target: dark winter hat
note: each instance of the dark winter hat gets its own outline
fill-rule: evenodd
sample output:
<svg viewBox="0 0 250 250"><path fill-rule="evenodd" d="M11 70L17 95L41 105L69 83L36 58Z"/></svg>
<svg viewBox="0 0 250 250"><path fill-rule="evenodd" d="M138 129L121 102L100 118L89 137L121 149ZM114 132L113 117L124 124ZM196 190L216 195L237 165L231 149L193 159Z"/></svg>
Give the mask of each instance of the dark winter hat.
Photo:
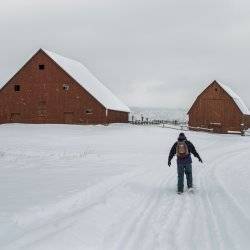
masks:
<svg viewBox="0 0 250 250"><path fill-rule="evenodd" d="M179 135L178 140L181 141L186 140L186 137L184 133L182 131Z"/></svg>

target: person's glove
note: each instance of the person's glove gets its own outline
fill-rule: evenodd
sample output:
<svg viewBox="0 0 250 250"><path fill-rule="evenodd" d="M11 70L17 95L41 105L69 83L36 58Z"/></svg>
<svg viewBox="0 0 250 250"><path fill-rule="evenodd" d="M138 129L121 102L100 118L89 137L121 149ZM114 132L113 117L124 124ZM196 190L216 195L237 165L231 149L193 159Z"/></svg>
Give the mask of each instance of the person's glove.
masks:
<svg viewBox="0 0 250 250"><path fill-rule="evenodd" d="M170 168L171 164L171 161L168 161L168 165Z"/></svg>
<svg viewBox="0 0 250 250"><path fill-rule="evenodd" d="M202 159L200 158L199 157L199 162L203 163Z"/></svg>

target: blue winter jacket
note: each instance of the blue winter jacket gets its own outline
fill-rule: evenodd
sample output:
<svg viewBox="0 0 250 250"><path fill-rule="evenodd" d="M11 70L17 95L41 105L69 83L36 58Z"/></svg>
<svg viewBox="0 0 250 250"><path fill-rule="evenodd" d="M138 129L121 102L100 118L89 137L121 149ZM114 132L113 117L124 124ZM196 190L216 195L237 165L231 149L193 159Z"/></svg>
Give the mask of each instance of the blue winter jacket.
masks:
<svg viewBox="0 0 250 250"><path fill-rule="evenodd" d="M190 141L186 140L184 140L187 145L189 153L186 157L183 158L177 157L177 163L178 165L183 164L183 165L187 164L191 164L192 162L191 153L201 161L201 158L196 150L194 146ZM169 154L168 161L170 163L172 159L176 154L177 142L175 142L175 143L172 147Z"/></svg>

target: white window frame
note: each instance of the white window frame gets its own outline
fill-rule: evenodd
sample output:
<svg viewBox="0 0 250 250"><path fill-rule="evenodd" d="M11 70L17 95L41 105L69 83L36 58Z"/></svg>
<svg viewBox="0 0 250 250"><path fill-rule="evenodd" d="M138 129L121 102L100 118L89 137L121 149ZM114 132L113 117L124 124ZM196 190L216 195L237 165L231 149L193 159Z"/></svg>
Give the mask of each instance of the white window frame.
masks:
<svg viewBox="0 0 250 250"><path fill-rule="evenodd" d="M93 114L93 110L89 108L88 109L87 108L85 112L88 116L89 115Z"/></svg>
<svg viewBox="0 0 250 250"><path fill-rule="evenodd" d="M69 89L69 84L63 84L63 89L64 91L68 91Z"/></svg>

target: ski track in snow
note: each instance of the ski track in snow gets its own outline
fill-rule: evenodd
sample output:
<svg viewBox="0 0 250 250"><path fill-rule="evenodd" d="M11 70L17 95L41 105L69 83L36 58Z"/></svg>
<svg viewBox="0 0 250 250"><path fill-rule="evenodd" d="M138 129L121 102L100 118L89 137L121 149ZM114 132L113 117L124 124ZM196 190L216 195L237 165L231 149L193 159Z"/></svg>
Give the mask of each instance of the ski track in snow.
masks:
<svg viewBox="0 0 250 250"><path fill-rule="evenodd" d="M211 140L206 145L196 146L201 155L206 157L206 164L197 166L197 162L194 158L193 170L194 182L196 187L194 193L186 192L182 195L176 195L176 185L177 177L175 165L169 169L166 165L168 152L166 152L164 165L155 167L146 164L128 172L111 176L107 179L66 197L54 204L50 204L38 210L27 210L17 213L14 217L16 221L15 226L22 228L21 232L15 235L8 241L0 243L1 249L11 250L18 249L32 250L53 249L140 250L211 250L246 250L250 248L250 218L246 205L232 191L234 186L229 185L223 177L223 173L230 171L234 175L236 163L241 165L240 159L248 158L250 141L245 138L242 144L239 140L233 144L233 136L225 136L226 140L222 141L223 136L201 133L189 132L189 137L198 140L200 135L202 142L206 141L206 137ZM176 135L175 131L157 128L152 128L155 134L159 131L159 139L163 133L171 137L169 144L171 146ZM129 130L137 130L141 132L138 128L128 126L126 131L129 135ZM0 157L4 158L10 157L2 149ZM249 195L250 190L246 190L245 195ZM147 128L143 128L145 133L147 137ZM18 156L14 159L18 162Z"/></svg>

